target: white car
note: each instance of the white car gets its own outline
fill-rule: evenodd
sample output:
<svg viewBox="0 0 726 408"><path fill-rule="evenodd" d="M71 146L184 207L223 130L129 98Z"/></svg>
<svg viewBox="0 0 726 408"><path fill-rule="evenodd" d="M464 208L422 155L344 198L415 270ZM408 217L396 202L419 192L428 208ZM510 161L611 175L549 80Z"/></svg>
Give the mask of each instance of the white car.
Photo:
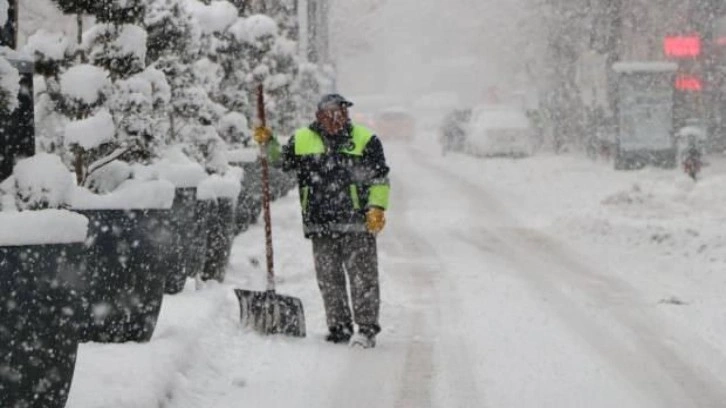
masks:
<svg viewBox="0 0 726 408"><path fill-rule="evenodd" d="M491 157L495 156L524 157L532 155L535 149L535 132L528 118L522 110L514 107L499 105L487 105L474 108L467 130L467 148L473 155Z"/></svg>

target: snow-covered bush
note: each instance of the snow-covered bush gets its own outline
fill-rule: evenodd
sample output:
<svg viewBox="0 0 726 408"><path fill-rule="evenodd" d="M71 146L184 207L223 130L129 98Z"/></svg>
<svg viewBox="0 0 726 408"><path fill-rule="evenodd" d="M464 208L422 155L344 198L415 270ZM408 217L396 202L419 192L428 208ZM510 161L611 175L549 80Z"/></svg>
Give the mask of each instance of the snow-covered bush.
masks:
<svg viewBox="0 0 726 408"><path fill-rule="evenodd" d="M143 20L146 3L140 0L106 0L95 2L74 2L57 0L62 10L76 12L93 13L99 22L84 33L80 48L87 63L79 63L70 41L61 35L41 32L32 37L29 46L36 57L36 61L47 68L42 71L43 79L37 89L37 111L40 149L58 153L76 173L77 183L86 187L96 186L102 190L119 183L113 176L121 173L101 169L118 160L148 163L168 140L169 118L167 113L172 94L166 75L161 71L147 65L147 31L138 24ZM107 182L100 180L104 174L114 179Z"/></svg>
<svg viewBox="0 0 726 408"><path fill-rule="evenodd" d="M219 93L223 74L221 66L209 58L212 44L216 43L217 30L223 29L229 24L224 21L233 21L236 17L236 9L228 2L214 2L211 6L207 6L194 0L149 1L147 5L148 14L143 22L149 35L147 42L149 50L147 62L165 75L170 87L170 102L166 110L167 144L180 144L189 156L204 166L215 159L209 156L215 149L212 145L221 141L215 127L228 110L213 100L211 96Z"/></svg>
<svg viewBox="0 0 726 408"><path fill-rule="evenodd" d="M28 38L27 43L24 48L25 52L34 57L36 73L48 78L57 78L63 68L67 68L71 65L73 57L77 51L77 47L67 36L62 33L48 31L44 29L41 29Z"/></svg>
<svg viewBox="0 0 726 408"><path fill-rule="evenodd" d="M297 111L294 98L291 92L293 81L297 74L296 43L280 35L277 24L273 19L266 15L258 14L244 18L240 18L229 29L229 47L244 56L244 67L235 68L246 73L241 84L241 88L246 95L254 95L258 84L264 84L266 96L266 106L269 116L269 125L281 133L289 133L297 124ZM254 106L247 106L246 112L249 119L254 118L256 110Z"/></svg>
<svg viewBox="0 0 726 408"><path fill-rule="evenodd" d="M218 125L218 131L223 140L229 144L236 145L240 145L248 146L251 138L249 131L250 127L246 118L243 114L236 112L229 112L223 116Z"/></svg>
<svg viewBox="0 0 726 408"><path fill-rule="evenodd" d="M200 53L200 46L201 28L185 5L183 0L147 0L145 17L143 24L148 34L147 39L147 64L151 65L156 61L165 56L175 56L184 63L193 62Z"/></svg>
<svg viewBox="0 0 726 408"><path fill-rule="evenodd" d="M44 153L40 153L32 157L20 160L16 164L12 175L13 183L12 187L15 200L15 205L18 210L36 210L56 208L64 208L68 206L74 186L71 174L58 156Z"/></svg>
<svg viewBox="0 0 726 408"><path fill-rule="evenodd" d="M101 22L129 23L137 20L144 14L144 2L141 0L53 0L64 13L79 14L92 14Z"/></svg>

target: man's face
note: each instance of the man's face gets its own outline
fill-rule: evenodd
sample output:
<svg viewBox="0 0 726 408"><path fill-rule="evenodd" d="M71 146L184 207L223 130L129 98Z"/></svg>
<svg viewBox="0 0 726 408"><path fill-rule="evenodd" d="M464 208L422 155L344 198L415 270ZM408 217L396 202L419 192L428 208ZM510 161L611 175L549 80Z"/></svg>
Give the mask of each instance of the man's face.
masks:
<svg viewBox="0 0 726 408"><path fill-rule="evenodd" d="M337 106L318 111L317 116L318 121L327 134L337 134L343 131L349 122L349 117L347 108L342 106Z"/></svg>

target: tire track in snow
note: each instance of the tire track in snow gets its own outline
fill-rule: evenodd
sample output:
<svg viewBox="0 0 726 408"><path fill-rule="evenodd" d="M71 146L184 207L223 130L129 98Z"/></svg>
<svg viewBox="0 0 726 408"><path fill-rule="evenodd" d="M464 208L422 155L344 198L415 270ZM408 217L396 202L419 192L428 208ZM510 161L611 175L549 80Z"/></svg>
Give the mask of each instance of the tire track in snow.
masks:
<svg viewBox="0 0 726 408"><path fill-rule="evenodd" d="M461 310L454 287L443 273L446 269L427 237L418 235L404 215L408 213L411 206L408 200L414 200L413 196L407 193L404 183L394 177L396 212L402 222L391 229L393 233L393 255L405 261L396 264L402 269L396 269L391 275L399 287L406 287L414 296L410 305L414 309L406 332L410 342L406 355L403 377L396 400L396 407L430 407L438 405L463 407L470 406L484 407L469 360L466 345L445 333L441 333L442 321L449 320ZM442 379L448 380L445 389L450 391L446 396L447 401L438 401L445 396L435 395L435 391L443 388ZM442 302L442 297L446 298L448 302Z"/></svg>
<svg viewBox="0 0 726 408"><path fill-rule="evenodd" d="M480 240L497 241L496 250L515 266L524 278L538 291L545 293L559 316L577 333L623 378L649 401L659 407L680 407L687 406L710 407L722 407L726 397L726 385L706 369L697 367L682 356L674 346L688 342L710 350L713 357L722 360L722 356L701 340L683 333L674 333L661 324L656 316L650 316L644 312L635 292L624 283L596 272L591 268L572 258L571 252L550 238L538 232L529 230L496 230L476 233L476 239L461 233L460 238L473 246L481 248ZM619 329L624 329L630 336L626 339L618 339L609 327L604 326L602 318L594 320L577 299L573 298L572 287L596 305L598 310L613 318Z"/></svg>
<svg viewBox="0 0 726 408"><path fill-rule="evenodd" d="M463 197L471 202L470 208L478 208L482 219L496 219L497 226L470 226L478 232L459 232L458 238L483 251L496 251L517 267L525 279L538 290L554 297L556 301L556 312L622 376L638 386L637 392L647 392L648 401L658 401L658 407L696 406L701 407L722 407L726 398L726 384L711 372L685 359L675 346L688 344L691 349L710 350L707 354L726 365L725 357L703 340L684 332L670 330L657 316L642 309L642 302L638 302L637 291L626 283L595 269L574 255L574 251L541 232L519 227L519 223L491 193L483 186L462 178L459 174L424 159L420 156L413 156L418 165L450 180L452 187L460 191L475 191L478 200L473 201L473 193ZM581 309L581 305L563 292L562 283L571 285L589 300L593 301L635 339L635 345L625 344ZM543 264L549 266L546 274L540 274Z"/></svg>

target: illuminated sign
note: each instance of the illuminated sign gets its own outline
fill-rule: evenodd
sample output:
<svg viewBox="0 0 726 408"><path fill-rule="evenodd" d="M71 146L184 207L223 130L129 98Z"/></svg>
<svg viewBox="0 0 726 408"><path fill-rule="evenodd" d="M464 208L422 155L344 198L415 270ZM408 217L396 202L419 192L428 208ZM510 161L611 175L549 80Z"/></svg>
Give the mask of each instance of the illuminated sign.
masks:
<svg viewBox="0 0 726 408"><path fill-rule="evenodd" d="M701 38L698 36L692 35L694 36L670 36L665 38L663 45L665 56L673 58L693 58L698 57L701 53Z"/></svg>
<svg viewBox="0 0 726 408"><path fill-rule="evenodd" d="M688 91L697 92L703 90L703 85L701 80L698 76L687 74L681 74L676 77L675 84L675 89L682 91Z"/></svg>

